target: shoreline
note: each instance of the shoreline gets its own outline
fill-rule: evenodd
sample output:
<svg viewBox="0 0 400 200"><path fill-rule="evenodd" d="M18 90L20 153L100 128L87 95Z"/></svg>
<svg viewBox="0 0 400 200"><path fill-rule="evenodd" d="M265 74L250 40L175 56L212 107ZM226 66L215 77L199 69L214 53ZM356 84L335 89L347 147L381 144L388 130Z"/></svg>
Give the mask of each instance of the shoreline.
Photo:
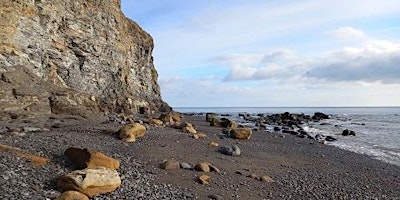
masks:
<svg viewBox="0 0 400 200"><path fill-rule="evenodd" d="M377 160L370 157L287 134L283 137L277 134L254 131L250 140L237 140L229 138L221 138L222 128L210 127L204 116L185 116L183 120L197 125L197 130L206 134L207 138L197 140L180 130L169 127L150 127L144 137L131 144L125 144L111 133L119 129L121 124L114 122L67 121L63 123L58 122L58 128L52 128L48 131L32 133L28 133L24 136L4 135L1 139L1 144L13 146L50 159L49 163L41 167L33 167L23 159L18 159L5 152L0 152L2 176L6 175L15 181L0 182L3 192L0 196L3 200L13 197L25 198L24 194L37 199L52 198L58 194L54 184L58 176L71 170L71 163L62 155L67 147L93 148L121 161L121 167L118 171L123 178L121 187L112 193L98 196L94 199L130 199L134 198L158 199L162 198L181 199L219 199L272 199L363 199L367 198L394 199L400 197L400 167ZM203 173L190 170L164 170L159 167L159 163L166 159L195 164L202 161L209 161L220 169L220 173ZM238 145L243 153L239 156L225 156L209 145L212 140L221 146ZM247 177L252 174L262 176L267 175L273 179L274 183L266 183ZM209 185L199 184L195 179L202 174L207 174L212 178Z"/></svg>

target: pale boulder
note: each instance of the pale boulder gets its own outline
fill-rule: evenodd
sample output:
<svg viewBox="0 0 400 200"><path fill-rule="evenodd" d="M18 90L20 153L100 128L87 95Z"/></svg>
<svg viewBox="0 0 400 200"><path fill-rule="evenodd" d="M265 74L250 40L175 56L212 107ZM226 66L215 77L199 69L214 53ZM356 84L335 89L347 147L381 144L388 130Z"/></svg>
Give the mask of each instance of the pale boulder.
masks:
<svg viewBox="0 0 400 200"><path fill-rule="evenodd" d="M139 138L144 136L146 132L146 127L136 122L133 122L122 127L119 131L119 137L125 142L135 142L137 138Z"/></svg>
<svg viewBox="0 0 400 200"><path fill-rule="evenodd" d="M89 200L88 196L87 196L84 194L77 191L67 191L63 193L54 200Z"/></svg>
<svg viewBox="0 0 400 200"><path fill-rule="evenodd" d="M236 129L231 129L230 132L230 137L237 139L243 140L247 140L250 139L251 135L252 135L252 131L251 128L234 128Z"/></svg>
<svg viewBox="0 0 400 200"><path fill-rule="evenodd" d="M111 192L118 188L121 184L121 180L119 175L117 171L103 167L98 167L94 168L89 168L82 170L77 170L63 176L58 180L57 185L58 189L63 192L64 191L72 190L80 192L86 195L90 198L97 195Z"/></svg>

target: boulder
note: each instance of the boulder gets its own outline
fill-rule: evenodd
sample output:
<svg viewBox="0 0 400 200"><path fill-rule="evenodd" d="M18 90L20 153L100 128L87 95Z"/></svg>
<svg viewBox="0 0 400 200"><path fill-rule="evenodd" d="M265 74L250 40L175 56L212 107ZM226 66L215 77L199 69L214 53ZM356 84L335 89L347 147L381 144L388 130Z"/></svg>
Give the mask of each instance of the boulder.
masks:
<svg viewBox="0 0 400 200"><path fill-rule="evenodd" d="M343 129L342 136L356 136L355 132L351 130L348 129L345 129L344 131Z"/></svg>
<svg viewBox="0 0 400 200"><path fill-rule="evenodd" d="M276 182L269 176L265 176L267 175L261 177L261 181L267 183L271 183Z"/></svg>
<svg viewBox="0 0 400 200"><path fill-rule="evenodd" d="M165 113L161 114L159 118L159 120L163 121L165 125L166 124L172 126L180 126L180 125L182 121L183 117L181 113L172 111L173 112Z"/></svg>
<svg viewBox="0 0 400 200"><path fill-rule="evenodd" d="M226 118L222 118L220 120L221 122L221 126L225 128L234 128L238 127L237 121L236 123L234 120L233 120Z"/></svg>
<svg viewBox="0 0 400 200"><path fill-rule="evenodd" d="M206 120L207 122L211 122L212 120L212 118L216 118L217 114L216 116L216 113L206 113Z"/></svg>
<svg viewBox="0 0 400 200"><path fill-rule="evenodd" d="M239 147L236 145L234 145L230 147L224 146L219 147L218 150L221 153L227 155L237 156L241 155L241 151Z"/></svg>
<svg viewBox="0 0 400 200"><path fill-rule="evenodd" d="M221 123L220 119L216 118L212 118L210 122L210 126L219 127L223 126L221 124Z"/></svg>
<svg viewBox="0 0 400 200"><path fill-rule="evenodd" d="M313 120L317 120L318 121L324 119L329 119L329 115L319 112L315 112L313 116L312 117Z"/></svg>
<svg viewBox="0 0 400 200"><path fill-rule="evenodd" d="M252 135L252 131L251 128L236 128L231 130L230 131L230 137L233 138L237 139L246 140L250 139L251 135Z"/></svg>
<svg viewBox="0 0 400 200"><path fill-rule="evenodd" d="M191 134L196 134L197 132L196 128L190 123L185 123L182 129L183 132Z"/></svg>
<svg viewBox="0 0 400 200"><path fill-rule="evenodd" d="M143 137L146 131L146 127L136 122L133 122L122 127L119 131L119 137L125 142L135 142L137 138Z"/></svg>
<svg viewBox="0 0 400 200"><path fill-rule="evenodd" d="M154 119L150 119L149 122L149 124L152 126L159 127L163 126L164 122L162 120L156 119L152 118Z"/></svg>
<svg viewBox="0 0 400 200"><path fill-rule="evenodd" d="M121 180L117 171L103 167L97 167L93 168L88 168L81 170L72 171L72 172L59 178L57 185L58 189L63 192L70 190L78 191L86 195L90 198L97 195L111 192L118 188L121 184Z"/></svg>
<svg viewBox="0 0 400 200"><path fill-rule="evenodd" d="M87 196L84 194L80 192L76 191L67 191L58 196L55 200L89 200L88 196Z"/></svg>
<svg viewBox="0 0 400 200"><path fill-rule="evenodd" d="M120 165L120 161L110 157L100 152L90 149L82 149L70 147L65 151L64 155L81 169L88 168L93 168L98 166L102 166L111 169L118 169Z"/></svg>
<svg viewBox="0 0 400 200"><path fill-rule="evenodd" d="M337 139L331 136L326 136L325 140L330 142L334 141L338 140Z"/></svg>
<svg viewBox="0 0 400 200"><path fill-rule="evenodd" d="M194 168L196 171L209 172L210 172L210 168L208 163L206 162L201 162L197 164L196 164Z"/></svg>
<svg viewBox="0 0 400 200"><path fill-rule="evenodd" d="M211 141L209 144L209 146L216 147L220 146L219 145L217 142Z"/></svg>
<svg viewBox="0 0 400 200"><path fill-rule="evenodd" d="M204 175L200 175L198 178L199 182L200 183L204 185L208 185L211 178L209 175L208 175L202 174Z"/></svg>
<svg viewBox="0 0 400 200"><path fill-rule="evenodd" d="M168 160L166 161L162 163L161 163L160 167L163 169L168 170L173 170L180 169L180 163L176 161L172 160Z"/></svg>

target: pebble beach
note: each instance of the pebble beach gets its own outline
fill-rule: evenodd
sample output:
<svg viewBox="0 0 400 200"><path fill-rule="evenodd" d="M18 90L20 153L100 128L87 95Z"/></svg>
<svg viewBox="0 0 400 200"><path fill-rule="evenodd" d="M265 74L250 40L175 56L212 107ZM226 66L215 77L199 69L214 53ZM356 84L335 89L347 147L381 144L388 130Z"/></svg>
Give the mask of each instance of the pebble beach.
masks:
<svg viewBox="0 0 400 200"><path fill-rule="evenodd" d="M1 133L0 144L20 149L26 152L49 159L47 163L37 166L25 158L6 151L0 151L0 199L54 199L61 194L56 185L57 179L64 174L74 170L74 165L64 155L64 151L70 147L94 149L121 161L121 167L117 170L122 180L121 186L111 193L98 195L92 198L97 200L104 199L400 199L400 167L373 159L369 156L358 154L288 134L281 134L263 131L254 131L249 140L243 140L221 137L222 128L210 126L204 116L191 116L185 115L183 120L196 126L198 132L204 133L207 137L196 139L178 129L169 126L161 127L148 126L145 136L132 143L125 143L115 134L122 125L118 122L106 119L98 120L87 120L67 118L50 118L43 125L46 129L22 134ZM166 160L184 162L192 166L200 162L206 161L219 168L218 172L200 172L190 169L164 170L159 165ZM219 152L217 147L210 145L211 142L224 146L238 146L242 153L238 156L226 155ZM209 184L199 183L199 177L203 175L209 176ZM263 181L258 177L269 177L269 181ZM12 127L24 124L11 124ZM6 127L6 123L2 122L1 126Z"/></svg>

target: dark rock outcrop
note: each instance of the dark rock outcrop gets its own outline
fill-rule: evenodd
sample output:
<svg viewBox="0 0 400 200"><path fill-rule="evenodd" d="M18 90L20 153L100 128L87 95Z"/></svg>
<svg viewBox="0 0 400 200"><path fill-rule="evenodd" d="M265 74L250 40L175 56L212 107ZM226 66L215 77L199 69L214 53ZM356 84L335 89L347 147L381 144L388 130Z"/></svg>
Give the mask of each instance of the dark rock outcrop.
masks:
<svg viewBox="0 0 400 200"><path fill-rule="evenodd" d="M133 114L145 109L152 111L167 111L171 109L161 98L159 86L157 82L158 75L153 64L152 52L153 48L153 41L151 36L143 30L134 22L124 16L120 8L120 0L90 0L80 1L66 0L62 1L40 0L30 1L24 0L0 1L0 112L4 113L47 114L70 114L86 116L96 113L120 113Z"/></svg>

